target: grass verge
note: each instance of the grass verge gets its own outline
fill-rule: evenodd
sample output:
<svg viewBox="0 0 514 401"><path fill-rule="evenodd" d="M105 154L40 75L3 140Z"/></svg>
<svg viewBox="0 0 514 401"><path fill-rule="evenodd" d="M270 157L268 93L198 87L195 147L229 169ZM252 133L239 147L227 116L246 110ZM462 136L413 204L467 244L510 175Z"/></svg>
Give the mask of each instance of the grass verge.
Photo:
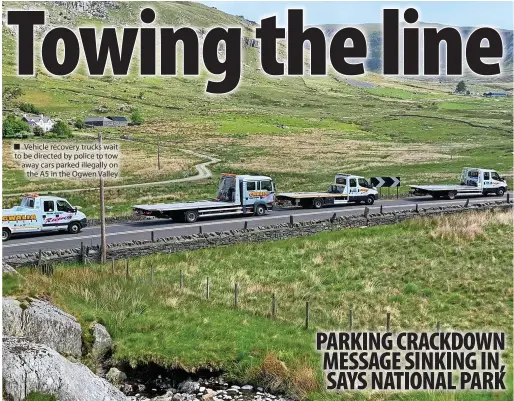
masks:
<svg viewBox="0 0 514 401"><path fill-rule="evenodd" d="M507 213L472 214L415 220L396 225L323 233L315 236L260 244L249 244L168 255L156 255L130 261L130 279L125 278L123 261L118 261L113 275L110 266L60 266L52 277L43 277L29 269L20 271L27 281L4 276L4 294L19 296L44 296L78 318L86 328L93 321L103 322L113 337L116 345L115 360L128 361L133 365L150 362L193 370L200 368L222 369L234 379L312 399L426 400L512 400L512 385L505 393L458 393L416 392L399 394L385 393L345 393L338 395L324 393L319 357L314 350L314 332L318 329L346 330L348 309L354 309L354 330L384 330L386 312L391 313L391 327L394 331L409 330L432 330L439 321L443 330L503 330L512 341L512 215ZM306 332L303 328L305 300L311 303L311 327ZM270 319L271 295L277 294L277 319ZM234 283L239 285L239 309L233 307ZM211 285L210 300L205 297L207 276ZM179 271L184 274L184 290L179 289ZM512 351L511 346L504 355L505 361L511 361ZM512 379L512 364L508 362L510 383Z"/></svg>

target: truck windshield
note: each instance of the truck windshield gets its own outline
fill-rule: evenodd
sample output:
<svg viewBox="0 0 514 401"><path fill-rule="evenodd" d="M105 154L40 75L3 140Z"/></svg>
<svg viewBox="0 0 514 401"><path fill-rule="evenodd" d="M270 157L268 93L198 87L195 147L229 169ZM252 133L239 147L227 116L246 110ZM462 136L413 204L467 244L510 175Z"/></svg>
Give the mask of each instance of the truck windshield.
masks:
<svg viewBox="0 0 514 401"><path fill-rule="evenodd" d="M30 208L34 208L34 204L35 202L34 198L23 198L20 205L21 207Z"/></svg>
<svg viewBox="0 0 514 401"><path fill-rule="evenodd" d="M235 177L231 176L223 176L220 181L218 190L217 199L221 201L225 201L232 202L235 192L235 187L236 181Z"/></svg>

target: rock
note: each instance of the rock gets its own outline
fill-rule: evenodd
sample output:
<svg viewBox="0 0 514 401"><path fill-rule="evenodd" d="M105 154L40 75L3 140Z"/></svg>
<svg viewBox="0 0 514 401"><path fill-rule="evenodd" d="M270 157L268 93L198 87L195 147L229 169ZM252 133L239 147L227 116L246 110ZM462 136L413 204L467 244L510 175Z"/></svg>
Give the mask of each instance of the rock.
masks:
<svg viewBox="0 0 514 401"><path fill-rule="evenodd" d="M2 263L2 273L5 274L19 274L14 268L6 263Z"/></svg>
<svg viewBox="0 0 514 401"><path fill-rule="evenodd" d="M6 336L11 336L18 337L23 336L22 323L22 317L23 311L20 305L20 302L13 298L9 297L2 297L2 304L3 334Z"/></svg>
<svg viewBox="0 0 514 401"><path fill-rule="evenodd" d="M106 378L110 383L115 384L119 384L123 382L123 381L127 379L127 375L125 373L114 367L113 367L106 373Z"/></svg>
<svg viewBox="0 0 514 401"><path fill-rule="evenodd" d="M23 401L29 393L37 391L54 395L60 400L87 401L126 401L127 399L123 394L106 381L96 376L83 364L71 362L47 345L33 343L24 338L4 337L2 362L3 366L3 388L7 399L14 401Z"/></svg>
<svg viewBox="0 0 514 401"><path fill-rule="evenodd" d="M93 325L91 330L94 338L94 341L92 347L92 354L94 358L99 359L103 359L112 349L112 340L107 330L103 325L97 323Z"/></svg>
<svg viewBox="0 0 514 401"><path fill-rule="evenodd" d="M209 401L213 399L213 394L209 393L205 393L207 394L202 395L201 400L204 401Z"/></svg>
<svg viewBox="0 0 514 401"><path fill-rule="evenodd" d="M32 299L29 305L23 312L22 318L23 324L22 326L23 336L33 342L46 345L58 352L76 357L80 357L82 352L82 332L81 327L77 320L72 316L58 308L43 301Z"/></svg>
<svg viewBox="0 0 514 401"><path fill-rule="evenodd" d="M248 392L254 391L253 390L253 386L249 385L245 385L241 387L241 391Z"/></svg>
<svg viewBox="0 0 514 401"><path fill-rule="evenodd" d="M198 391L200 387L199 383L194 381L189 380L183 381L185 382L180 383L177 389L179 392L186 393L190 394L198 392Z"/></svg>

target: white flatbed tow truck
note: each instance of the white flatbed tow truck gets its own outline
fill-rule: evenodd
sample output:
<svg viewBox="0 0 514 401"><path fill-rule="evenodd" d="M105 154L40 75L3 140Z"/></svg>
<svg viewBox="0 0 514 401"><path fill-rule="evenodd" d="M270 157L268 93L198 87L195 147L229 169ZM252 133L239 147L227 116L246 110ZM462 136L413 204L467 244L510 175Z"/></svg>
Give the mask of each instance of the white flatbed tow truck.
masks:
<svg viewBox="0 0 514 401"><path fill-rule="evenodd" d="M372 187L364 177L348 174L340 173L335 176L335 183L329 187L327 192L301 192L281 193L277 194L276 198L279 203L289 202L293 205L299 205L305 208L310 208L319 209L325 206L332 205L336 205L352 203L358 204L362 202L368 205L372 205L379 194L374 187Z"/></svg>
<svg viewBox="0 0 514 401"><path fill-rule="evenodd" d="M492 193L498 196L503 196L508 188L506 180L500 176L498 172L494 170L486 169L465 167L462 172L461 177L461 181L459 185L409 185L412 189L411 193L416 196L424 196L429 195L436 199L443 198L450 199L454 199L459 196L487 195Z"/></svg>
<svg viewBox="0 0 514 401"><path fill-rule="evenodd" d="M258 216L264 215L267 211L272 209L275 199L275 190L273 180L268 176L222 174L219 184L217 198L213 200L208 200L178 203L143 205L133 205L134 214L158 218L172 219L174 221L192 223L196 222L198 218L231 215L241 215L250 214Z"/></svg>

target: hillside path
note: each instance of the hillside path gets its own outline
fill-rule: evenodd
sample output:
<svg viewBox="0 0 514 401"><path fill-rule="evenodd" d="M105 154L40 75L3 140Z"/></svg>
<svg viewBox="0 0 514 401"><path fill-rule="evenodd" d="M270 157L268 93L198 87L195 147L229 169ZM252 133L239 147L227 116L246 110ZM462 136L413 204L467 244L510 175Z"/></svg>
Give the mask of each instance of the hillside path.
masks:
<svg viewBox="0 0 514 401"><path fill-rule="evenodd" d="M210 178L212 177L212 173L208 167L210 165L220 162L221 160L209 155L198 153L194 151L183 149L176 149L182 152L204 159L208 159L208 162L199 163L194 166L198 173L197 175L187 177L168 180L142 183L127 184L110 186L105 186L105 190L114 189L119 189L141 187L163 185L167 184L184 182L195 181ZM63 189L44 191L38 191L39 194L62 193L74 193L78 192L99 190L99 187L88 187L84 188ZM24 193L13 193L9 194L3 194L2 197L20 196L24 195ZM121 139L128 141L135 141L131 139ZM137 141L141 143L146 141Z"/></svg>

